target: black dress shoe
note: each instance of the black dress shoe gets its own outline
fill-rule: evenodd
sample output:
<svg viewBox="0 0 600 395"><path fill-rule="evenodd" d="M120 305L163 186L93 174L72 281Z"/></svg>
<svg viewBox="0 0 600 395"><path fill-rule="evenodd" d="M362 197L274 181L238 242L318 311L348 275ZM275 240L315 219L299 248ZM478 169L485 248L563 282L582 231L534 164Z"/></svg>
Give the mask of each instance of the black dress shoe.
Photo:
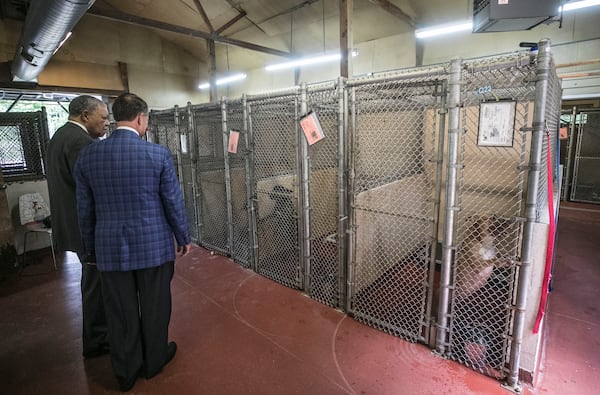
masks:
<svg viewBox="0 0 600 395"><path fill-rule="evenodd" d="M108 354L110 353L110 349L108 344L99 347L99 348L86 351L83 352L83 357L87 359L92 358L93 358Z"/></svg>
<svg viewBox="0 0 600 395"><path fill-rule="evenodd" d="M174 342L169 342L167 347L167 351L166 358L164 363L159 370L151 374L149 374L145 375L146 379L150 379L152 378L162 371L162 370L173 358L177 350L177 344Z"/></svg>
<svg viewBox="0 0 600 395"><path fill-rule="evenodd" d="M127 392L132 389L135 384L137 379L140 375L139 372L129 379L123 381L119 380L119 385L120 391L125 392Z"/></svg>
<svg viewBox="0 0 600 395"><path fill-rule="evenodd" d="M177 350L177 346L176 342L172 341L174 342L169 342L167 350L167 357L164 365L163 366L168 364L173 358Z"/></svg>

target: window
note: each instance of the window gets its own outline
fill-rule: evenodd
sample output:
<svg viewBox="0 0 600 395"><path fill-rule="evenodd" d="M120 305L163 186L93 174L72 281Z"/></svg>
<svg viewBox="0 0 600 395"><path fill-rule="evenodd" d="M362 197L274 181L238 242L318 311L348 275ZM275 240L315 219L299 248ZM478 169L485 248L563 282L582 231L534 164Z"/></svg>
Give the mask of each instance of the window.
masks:
<svg viewBox="0 0 600 395"><path fill-rule="evenodd" d="M3 167L20 166L25 166L25 158L21 136L19 132L19 128L16 126L7 125L9 126L2 126L0 133L0 161Z"/></svg>
<svg viewBox="0 0 600 395"><path fill-rule="evenodd" d="M25 113L0 113L0 163L5 182L45 179L45 155L48 138L48 132L44 111Z"/></svg>

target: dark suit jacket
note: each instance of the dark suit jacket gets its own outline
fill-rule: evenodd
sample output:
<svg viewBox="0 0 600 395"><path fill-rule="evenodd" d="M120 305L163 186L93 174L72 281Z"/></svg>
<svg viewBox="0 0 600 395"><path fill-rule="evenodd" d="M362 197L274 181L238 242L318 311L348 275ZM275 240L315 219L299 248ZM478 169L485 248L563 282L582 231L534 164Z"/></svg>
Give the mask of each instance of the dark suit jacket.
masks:
<svg viewBox="0 0 600 395"><path fill-rule="evenodd" d="M175 171L171 154L166 147L144 141L133 130L117 129L107 139L88 146L81 151L75 170L79 222L86 252L95 256L99 271L127 271L155 267L175 259L174 236L179 246L190 243L188 224L180 186Z"/></svg>
<svg viewBox="0 0 600 395"><path fill-rule="evenodd" d="M69 251L82 252L82 244L76 212L76 200L75 181L73 175L75 164L81 149L94 142L84 129L73 123L68 122L57 130L49 142L47 149L47 181L49 193L52 228L57 247L61 251Z"/></svg>

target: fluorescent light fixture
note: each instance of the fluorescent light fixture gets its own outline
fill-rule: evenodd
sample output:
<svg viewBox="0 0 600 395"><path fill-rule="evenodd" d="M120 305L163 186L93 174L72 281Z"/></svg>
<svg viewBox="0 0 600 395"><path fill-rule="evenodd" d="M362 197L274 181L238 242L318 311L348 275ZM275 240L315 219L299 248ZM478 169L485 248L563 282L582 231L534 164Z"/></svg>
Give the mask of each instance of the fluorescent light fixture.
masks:
<svg viewBox="0 0 600 395"><path fill-rule="evenodd" d="M248 76L244 73L240 73L236 74L221 78L216 80L216 85L221 85L241 80L245 79ZM206 83L201 84L197 87L200 89L207 89L211 86L210 85L207 81Z"/></svg>
<svg viewBox="0 0 600 395"><path fill-rule="evenodd" d="M570 2L561 7L559 7L559 12L562 9L564 12L578 9L583 8L600 5L600 0L584 0L582 1Z"/></svg>
<svg viewBox="0 0 600 395"><path fill-rule="evenodd" d="M416 38L426 38L441 35L470 30L472 32L473 25L472 21L449 25L437 25L429 28L419 29L416 30L415 33Z"/></svg>
<svg viewBox="0 0 600 395"><path fill-rule="evenodd" d="M68 32L65 37L59 44L53 53L53 55L58 51L67 40L71 37L72 33L73 32Z"/></svg>
<svg viewBox="0 0 600 395"><path fill-rule="evenodd" d="M307 57L287 62L269 65L265 66L265 70L270 71L280 70L285 69L294 68L302 66L318 64L330 62L337 61L342 58L340 53L333 53L333 54L314 56ZM353 49L352 54L353 58L358 55L358 51Z"/></svg>

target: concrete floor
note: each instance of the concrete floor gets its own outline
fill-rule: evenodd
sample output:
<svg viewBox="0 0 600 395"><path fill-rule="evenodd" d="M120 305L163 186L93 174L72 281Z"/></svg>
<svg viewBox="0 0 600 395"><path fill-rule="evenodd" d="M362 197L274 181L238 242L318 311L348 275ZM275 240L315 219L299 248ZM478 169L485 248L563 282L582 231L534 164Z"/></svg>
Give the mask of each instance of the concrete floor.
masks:
<svg viewBox="0 0 600 395"><path fill-rule="evenodd" d="M438 358L424 345L408 343L359 323L341 313L243 268L224 257L212 254L201 248L195 248L190 255L178 261L172 286L173 306L170 335L180 346L174 360L156 377L150 380L139 379L131 392L142 394L391 394L510 394L500 383L454 362ZM0 283L0 394L101 394L118 392L117 382L112 373L108 356L85 360L81 357L80 266L73 254L61 256L57 272L52 269L49 253L32 259L34 264L26 267L19 277L14 276ZM558 226L559 234L553 285L547 317L546 338L540 378L535 388L524 386L523 394L597 394L600 387L600 313L597 307L600 299L600 260L597 255L600 238L600 206L568 203L562 206Z"/></svg>

